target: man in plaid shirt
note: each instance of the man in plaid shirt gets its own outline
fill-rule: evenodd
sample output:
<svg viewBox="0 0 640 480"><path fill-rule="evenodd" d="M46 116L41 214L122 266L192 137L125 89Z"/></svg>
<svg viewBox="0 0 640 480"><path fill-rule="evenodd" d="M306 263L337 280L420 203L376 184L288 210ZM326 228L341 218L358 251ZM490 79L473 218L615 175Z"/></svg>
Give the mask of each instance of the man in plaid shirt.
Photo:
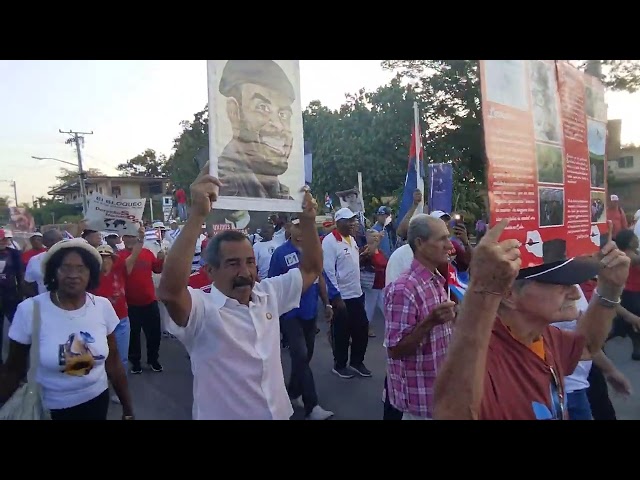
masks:
<svg viewBox="0 0 640 480"><path fill-rule="evenodd" d="M444 359L450 342L453 321L455 317L454 303L449 301L446 289L446 279L437 271L437 266L447 262L452 246L448 229L444 221L425 214L420 214L413 218L409 226L407 239L414 253L414 259L410 269L385 288L385 336L384 345L388 351L387 362L389 398L393 407L403 412L403 420L426 420L433 417L433 387L438 370Z"/></svg>

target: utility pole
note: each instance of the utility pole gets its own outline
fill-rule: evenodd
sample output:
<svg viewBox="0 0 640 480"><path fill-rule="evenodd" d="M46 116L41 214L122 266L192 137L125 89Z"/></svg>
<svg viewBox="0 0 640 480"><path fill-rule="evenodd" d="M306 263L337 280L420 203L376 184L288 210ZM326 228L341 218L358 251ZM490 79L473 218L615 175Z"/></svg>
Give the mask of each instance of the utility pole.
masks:
<svg viewBox="0 0 640 480"><path fill-rule="evenodd" d="M16 182L14 179L10 184L13 188L14 192L14 196L15 200L16 208L19 206L18 202L17 189Z"/></svg>
<svg viewBox="0 0 640 480"><path fill-rule="evenodd" d="M65 143L69 144L74 143L76 147L78 162L79 175L80 189L82 198L83 214L86 216L88 208L87 197L85 182L86 175L83 169L82 146L84 143L84 135L89 135L93 134L93 131L89 132L63 131L59 129L60 133L71 135L71 137Z"/></svg>

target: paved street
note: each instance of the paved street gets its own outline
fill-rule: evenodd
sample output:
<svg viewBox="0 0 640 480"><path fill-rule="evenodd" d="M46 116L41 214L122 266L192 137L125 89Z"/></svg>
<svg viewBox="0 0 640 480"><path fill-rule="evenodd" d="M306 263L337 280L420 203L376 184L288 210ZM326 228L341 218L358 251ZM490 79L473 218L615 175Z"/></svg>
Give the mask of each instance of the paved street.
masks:
<svg viewBox="0 0 640 480"><path fill-rule="evenodd" d="M375 373L371 379L357 378L349 380L340 379L331 373L332 357L326 334L326 324L320 324L322 331L316 338L316 350L312 364L321 405L325 408L334 411L336 420L380 420L382 416L382 405L381 398L384 375L384 350L382 346L383 320L379 313L374 320L374 329L378 336L370 340L365 364ZM147 370L141 375L130 375L130 385L135 404L137 419L169 419L182 420L191 418L192 386L189 360L179 341L174 339L162 339L161 358L165 371L159 374ZM610 393L619 419L640 419L640 362L634 362L630 359L631 343L629 339L614 339L607 344L606 352L614 362L633 383L634 395L626 400L614 393ZM112 405L109 418L118 419L121 413L120 406ZM289 369L289 358L287 350L283 350L283 365L287 376ZM303 419L303 412L296 410L294 419Z"/></svg>

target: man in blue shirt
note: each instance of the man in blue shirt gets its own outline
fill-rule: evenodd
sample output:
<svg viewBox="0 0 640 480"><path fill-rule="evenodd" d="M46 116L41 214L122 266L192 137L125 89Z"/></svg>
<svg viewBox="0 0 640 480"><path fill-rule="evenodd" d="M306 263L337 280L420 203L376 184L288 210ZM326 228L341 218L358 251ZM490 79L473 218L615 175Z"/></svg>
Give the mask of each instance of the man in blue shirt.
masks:
<svg viewBox="0 0 640 480"><path fill-rule="evenodd" d="M327 293L327 286L323 275L302 295L299 308L290 311L281 316L280 321L281 330L288 342L291 359L291 373L287 389L294 407L304 407L306 418L310 420L325 420L333 416L333 412L325 410L319 405L315 384L310 366L310 362L314 351L316 332L316 319L318 308L318 297L320 296L325 306L325 317L330 320L333 314ZM301 235L299 224L299 220L292 220L290 228L290 239L275 250L272 254L268 277L273 277L281 275L294 268L299 268L302 253L300 249Z"/></svg>
<svg viewBox="0 0 640 480"><path fill-rule="evenodd" d="M393 224L391 215L392 213L390 207L382 206L376 211L377 220L372 228L381 234L381 238L379 248L388 260L395 249L397 239L397 235Z"/></svg>

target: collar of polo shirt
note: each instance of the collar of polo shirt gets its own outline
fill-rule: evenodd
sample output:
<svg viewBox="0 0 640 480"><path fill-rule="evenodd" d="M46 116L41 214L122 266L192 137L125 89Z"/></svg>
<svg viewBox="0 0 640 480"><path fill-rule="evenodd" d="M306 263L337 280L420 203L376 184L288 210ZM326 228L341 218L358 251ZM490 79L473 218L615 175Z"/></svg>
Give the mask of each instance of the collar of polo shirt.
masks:
<svg viewBox="0 0 640 480"><path fill-rule="evenodd" d="M210 295L212 295L215 306L218 310L224 307L225 303L229 300L233 300L225 295L216 288L214 283L212 285ZM252 302L255 296L262 298L265 298L269 295L265 292L257 291L255 288L252 292Z"/></svg>

